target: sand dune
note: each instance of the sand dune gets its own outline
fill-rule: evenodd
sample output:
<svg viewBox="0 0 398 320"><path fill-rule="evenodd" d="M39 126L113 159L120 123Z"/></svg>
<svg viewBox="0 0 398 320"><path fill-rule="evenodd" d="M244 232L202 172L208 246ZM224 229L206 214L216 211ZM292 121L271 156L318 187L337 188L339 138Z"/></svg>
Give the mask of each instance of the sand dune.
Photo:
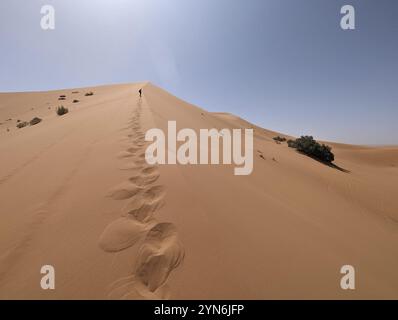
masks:
<svg viewBox="0 0 398 320"><path fill-rule="evenodd" d="M276 144L272 137L283 134L257 127L231 114L211 113L183 101L148 82L45 92L0 94L0 299L274 299L281 298L320 299L398 298L398 196L398 147L356 146L332 143L336 165L346 171L332 168L296 152L285 144ZM254 172L248 176L235 176L231 165L148 165L145 159L145 132L152 127L167 130L167 120L175 120L179 128L203 129L208 128L254 128ZM343 291L340 287L340 267L349 264L356 267L356 291ZM40 286L40 267L50 264L56 269L56 290L42 290ZM18 129L17 124L35 117L43 119L39 124ZM65 116L57 116L55 109L62 104L70 110ZM143 98L139 99L138 88L143 88ZM85 96L92 91L94 96Z"/></svg>

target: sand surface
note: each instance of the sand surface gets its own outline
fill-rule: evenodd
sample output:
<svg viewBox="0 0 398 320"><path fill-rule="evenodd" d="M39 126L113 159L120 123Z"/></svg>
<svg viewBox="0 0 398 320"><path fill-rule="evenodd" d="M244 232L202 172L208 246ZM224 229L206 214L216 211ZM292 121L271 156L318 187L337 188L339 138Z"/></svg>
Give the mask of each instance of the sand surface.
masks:
<svg viewBox="0 0 398 320"><path fill-rule="evenodd" d="M45 92L0 94L0 299L265 299L344 299L377 298L398 299L398 147L367 147L331 143L340 170L327 166L301 154L283 144L276 144L272 139L277 133L257 127L231 114L211 113L183 101L149 83L134 84ZM176 120L178 128L191 128L197 130L204 128L254 128L254 172L248 176L235 176L231 165L148 165L145 160L145 131L155 127L167 130L167 120ZM356 291L343 291L340 287L340 267L348 264L356 267ZM54 265L56 274L56 290L42 290L40 286L42 265ZM37 116L43 120L40 124L17 129L17 120L28 121ZM63 116L56 116L55 108L62 103L70 112ZM138 90L143 87L143 99L139 99ZM58 101L60 95L66 95L66 100ZM84 96L92 90L94 96Z"/></svg>

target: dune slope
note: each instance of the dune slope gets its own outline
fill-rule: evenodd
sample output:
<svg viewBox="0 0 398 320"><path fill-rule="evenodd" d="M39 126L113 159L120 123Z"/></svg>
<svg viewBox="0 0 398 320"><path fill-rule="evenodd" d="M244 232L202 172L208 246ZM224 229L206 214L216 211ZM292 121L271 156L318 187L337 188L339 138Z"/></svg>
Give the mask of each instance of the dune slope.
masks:
<svg viewBox="0 0 398 320"><path fill-rule="evenodd" d="M398 298L398 257L395 252L398 244L398 198L395 193L398 182L398 147L368 147L332 144L338 166L346 171L326 166L291 149L285 144L276 144L272 138L278 133L259 128L231 114L211 113L183 101L149 83L134 84L31 93L0 94L0 299L164 299L272 299L281 298L311 299ZM148 165L145 160L145 132L151 128L159 128L167 132L168 120L177 121L177 129L190 128L197 130L207 128L254 128L254 172L248 176L234 176L232 165ZM340 287L340 268L348 263L356 268L356 291L343 291ZM43 290L40 286L42 265L54 265L56 274L56 290ZM39 124L18 129L16 125L35 117L43 119ZM62 103L70 112L63 116L56 116L55 108ZM143 98L139 99L138 88L143 88ZM64 94L66 100L57 100Z"/></svg>

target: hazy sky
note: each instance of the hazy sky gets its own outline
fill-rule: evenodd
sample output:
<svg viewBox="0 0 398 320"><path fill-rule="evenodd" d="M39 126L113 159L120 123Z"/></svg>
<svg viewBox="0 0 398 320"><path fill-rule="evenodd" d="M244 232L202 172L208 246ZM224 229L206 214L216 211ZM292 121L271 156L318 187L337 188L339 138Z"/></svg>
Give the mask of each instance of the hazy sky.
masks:
<svg viewBox="0 0 398 320"><path fill-rule="evenodd" d="M264 127L295 135L310 134L319 139L358 143L398 144L398 0L143 0L0 0L0 91L43 90L148 80L182 98L211 111L231 112ZM345 4L352 4L356 10L356 31L343 31L340 27L340 8ZM55 6L55 31L43 31L40 26L40 7L47 4Z"/></svg>

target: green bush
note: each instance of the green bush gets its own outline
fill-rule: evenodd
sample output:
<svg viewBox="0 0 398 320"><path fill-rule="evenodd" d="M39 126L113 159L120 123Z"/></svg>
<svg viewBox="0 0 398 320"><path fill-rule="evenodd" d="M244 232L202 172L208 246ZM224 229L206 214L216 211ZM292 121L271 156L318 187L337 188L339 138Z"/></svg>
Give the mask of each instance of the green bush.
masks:
<svg viewBox="0 0 398 320"><path fill-rule="evenodd" d="M277 136L272 139L278 142L285 142L286 140L286 138L278 136Z"/></svg>
<svg viewBox="0 0 398 320"><path fill-rule="evenodd" d="M69 111L68 109L63 106L61 106L57 108L56 113L59 115L57 116L61 116L68 113Z"/></svg>
<svg viewBox="0 0 398 320"><path fill-rule="evenodd" d="M290 138L287 142L288 146L292 148L297 148L296 140L292 140Z"/></svg>
<svg viewBox="0 0 398 320"><path fill-rule="evenodd" d="M41 122L43 120L37 117L36 117L32 119L29 124L30 124L30 126L36 125L37 124Z"/></svg>
<svg viewBox="0 0 398 320"><path fill-rule="evenodd" d="M26 127L29 123L25 121L21 122L20 121L17 125L17 128L22 129L20 128Z"/></svg>
<svg viewBox="0 0 398 320"><path fill-rule="evenodd" d="M323 144L319 144L316 140L314 140L312 136L302 136L295 140L290 140L287 142L289 147L294 148L303 153L309 156L324 162L329 163L334 162L334 155L331 151L331 147Z"/></svg>

